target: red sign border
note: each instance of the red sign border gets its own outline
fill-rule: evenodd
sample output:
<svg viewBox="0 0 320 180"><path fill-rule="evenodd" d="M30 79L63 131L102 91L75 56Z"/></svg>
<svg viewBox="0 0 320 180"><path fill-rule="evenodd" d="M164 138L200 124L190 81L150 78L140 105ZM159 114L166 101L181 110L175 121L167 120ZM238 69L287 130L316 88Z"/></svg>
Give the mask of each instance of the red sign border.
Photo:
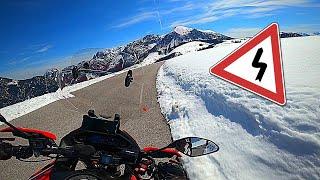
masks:
<svg viewBox="0 0 320 180"><path fill-rule="evenodd" d="M210 69L210 74L214 75L231 83L245 89L249 91L265 98L280 105L285 105L286 103L283 73L280 42L279 33L279 28L277 23L271 23L271 24L245 43L229 54L213 66ZM268 37L271 37L272 48L274 68L276 88L276 93L255 84L235 75L223 70L228 66L257 45Z"/></svg>

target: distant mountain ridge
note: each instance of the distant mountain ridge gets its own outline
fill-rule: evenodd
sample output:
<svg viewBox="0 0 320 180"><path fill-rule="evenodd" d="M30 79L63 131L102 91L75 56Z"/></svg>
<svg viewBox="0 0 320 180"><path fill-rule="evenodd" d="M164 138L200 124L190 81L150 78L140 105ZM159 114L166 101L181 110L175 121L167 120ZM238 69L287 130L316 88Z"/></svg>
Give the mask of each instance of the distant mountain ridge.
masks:
<svg viewBox="0 0 320 180"><path fill-rule="evenodd" d="M280 38L284 38L295 37L312 36L316 35L320 35L320 32L309 33L295 32L280 32Z"/></svg>

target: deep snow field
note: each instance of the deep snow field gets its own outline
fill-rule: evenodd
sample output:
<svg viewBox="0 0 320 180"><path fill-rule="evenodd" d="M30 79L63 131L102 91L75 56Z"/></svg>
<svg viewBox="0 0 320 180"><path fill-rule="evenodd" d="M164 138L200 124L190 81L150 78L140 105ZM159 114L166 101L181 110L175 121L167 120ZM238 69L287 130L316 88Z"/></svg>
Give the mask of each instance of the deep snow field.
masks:
<svg viewBox="0 0 320 180"><path fill-rule="evenodd" d="M281 39L282 52L287 101L286 106L280 106L209 74L209 68L242 44L229 41L218 45L214 48L202 51L189 53L169 60L160 68L157 79L158 99L162 111L165 115L171 128L173 139L191 136L198 136L212 140L220 146L220 150L216 153L205 156L193 158L184 157L184 164L191 179L320 179L320 85L319 81L320 75L320 36L316 36Z"/></svg>

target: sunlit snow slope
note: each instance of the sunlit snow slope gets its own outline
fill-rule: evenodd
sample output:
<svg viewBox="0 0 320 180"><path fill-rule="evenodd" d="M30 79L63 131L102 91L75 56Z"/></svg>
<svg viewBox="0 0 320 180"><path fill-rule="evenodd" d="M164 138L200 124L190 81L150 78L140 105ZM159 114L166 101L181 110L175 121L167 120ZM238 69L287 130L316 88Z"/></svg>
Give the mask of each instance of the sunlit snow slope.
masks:
<svg viewBox="0 0 320 180"><path fill-rule="evenodd" d="M170 125L174 139L189 136L198 136L212 140L220 146L220 150L216 153L207 156L195 158L184 158L185 166L191 179L295 179L299 178L306 179L320 179L320 85L319 81L320 75L320 36L315 36L281 39L284 73L286 86L287 102L286 106L282 107L209 74L209 68L242 44L228 42L220 44L213 48L180 56L166 62L159 71L157 82L160 106Z"/></svg>

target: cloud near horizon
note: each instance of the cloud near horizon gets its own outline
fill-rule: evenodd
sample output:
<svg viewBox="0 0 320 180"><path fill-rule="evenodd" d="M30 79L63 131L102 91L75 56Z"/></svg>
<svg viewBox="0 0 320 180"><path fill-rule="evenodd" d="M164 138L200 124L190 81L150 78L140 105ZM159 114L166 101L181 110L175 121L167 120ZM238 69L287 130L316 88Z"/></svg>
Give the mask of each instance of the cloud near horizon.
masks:
<svg viewBox="0 0 320 180"><path fill-rule="evenodd" d="M48 69L57 68L59 69L64 68L70 65L71 65L73 56L63 56L65 57L61 57L50 59L42 59L30 62L31 63L27 63L22 67L14 68L4 72L0 72L0 77L5 77L7 78L19 80L24 79L31 78L35 76L43 75Z"/></svg>

